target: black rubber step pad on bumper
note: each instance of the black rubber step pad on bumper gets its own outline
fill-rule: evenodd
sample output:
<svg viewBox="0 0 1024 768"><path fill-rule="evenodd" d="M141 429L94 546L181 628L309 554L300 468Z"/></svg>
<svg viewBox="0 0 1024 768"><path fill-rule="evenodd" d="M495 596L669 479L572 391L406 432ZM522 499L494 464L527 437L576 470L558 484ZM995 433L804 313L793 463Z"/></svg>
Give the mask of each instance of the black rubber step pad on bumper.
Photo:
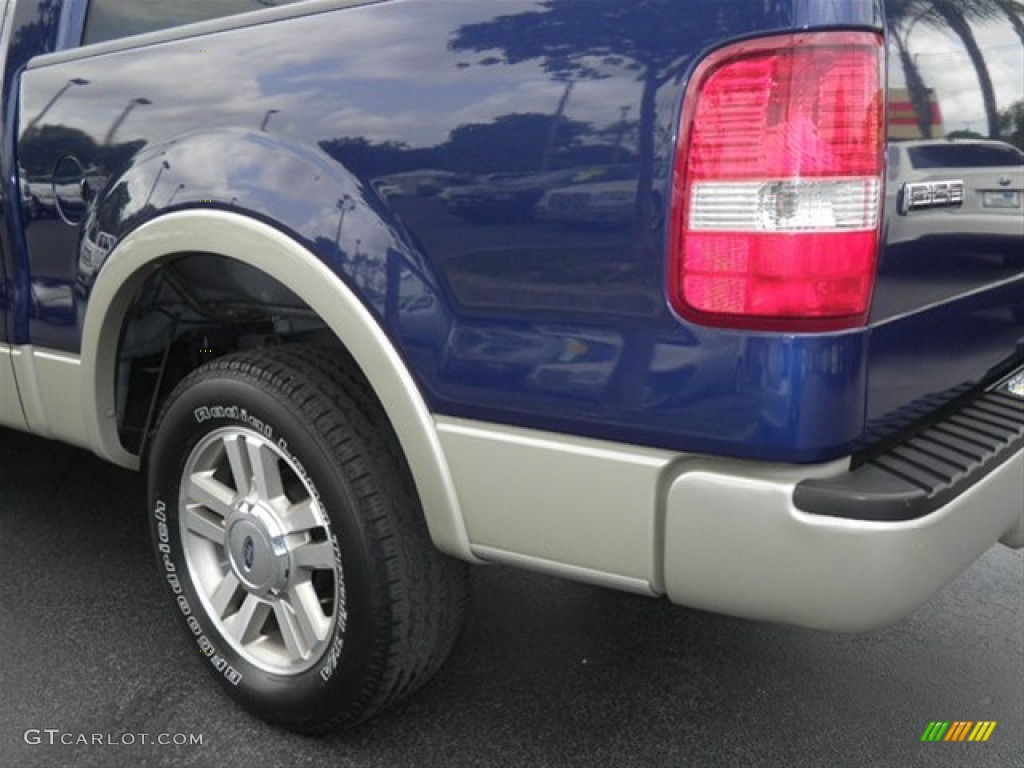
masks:
<svg viewBox="0 0 1024 768"><path fill-rule="evenodd" d="M903 521L923 517L962 493L1024 447L1024 401L995 390L982 394L939 422L931 425L892 448L838 477L802 481L795 489L794 504L807 513L860 520Z"/></svg>

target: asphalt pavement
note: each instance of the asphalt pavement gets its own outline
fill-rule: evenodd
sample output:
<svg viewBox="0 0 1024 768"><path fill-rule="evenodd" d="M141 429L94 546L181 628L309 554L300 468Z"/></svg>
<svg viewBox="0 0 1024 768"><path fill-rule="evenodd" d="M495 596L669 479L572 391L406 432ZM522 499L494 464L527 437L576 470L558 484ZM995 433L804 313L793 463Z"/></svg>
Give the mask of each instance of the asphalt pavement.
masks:
<svg viewBox="0 0 1024 768"><path fill-rule="evenodd" d="M359 767L560 766L841 767L984 766L1007 768L1024 765L1024 556L998 546L908 619L887 630L855 635L825 634L716 616L657 601L501 568L475 568L470 619L457 652L436 679L414 698L354 731L325 740L306 739L271 727L241 711L218 687L181 627L150 555L142 478L72 448L0 429L0 768L47 766L314 766ZM934 720L997 721L986 743L921 743L922 732Z"/></svg>

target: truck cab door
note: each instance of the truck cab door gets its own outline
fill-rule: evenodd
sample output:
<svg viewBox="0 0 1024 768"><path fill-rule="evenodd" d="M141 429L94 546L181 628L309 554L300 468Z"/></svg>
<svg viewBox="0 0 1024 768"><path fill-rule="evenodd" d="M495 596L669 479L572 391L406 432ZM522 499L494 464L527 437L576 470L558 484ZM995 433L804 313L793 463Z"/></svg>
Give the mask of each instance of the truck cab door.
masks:
<svg viewBox="0 0 1024 768"><path fill-rule="evenodd" d="M8 305L11 295L8 284L9 273L7 238L3 236L0 240L0 426L24 426L24 421L13 375L13 365L9 347L8 318ZM8 18L10 3L6 0L0 0L0 42L7 39ZM0 194L0 229L6 231L9 206L8 194ZM5 146L7 139L4 120L0 120L0 146ZM2 79L4 62L0 58L0 79Z"/></svg>
<svg viewBox="0 0 1024 768"><path fill-rule="evenodd" d="M11 274L7 232L8 234L10 201L0 185L0 228L5 236L0 238L0 350L5 349L9 339L8 318L8 305L11 300L12 292L8 284L8 279ZM4 412L4 405L11 394L5 390L5 365L10 366L9 355L0 352L0 413ZM0 0L0 43L5 43L8 39L9 14L10 2L6 0ZM8 139L5 120L0 120L0 147L6 147ZM5 79L5 57L0 57L0 83Z"/></svg>
<svg viewBox="0 0 1024 768"><path fill-rule="evenodd" d="M0 426L27 427L16 385L18 345L29 343L28 324L31 302L30 267L23 248L25 229L33 217L26 204L30 199L28 183L14 150L16 119L9 111L17 108L17 92L20 72L32 57L54 51L57 46L63 5L45 0L0 0Z"/></svg>

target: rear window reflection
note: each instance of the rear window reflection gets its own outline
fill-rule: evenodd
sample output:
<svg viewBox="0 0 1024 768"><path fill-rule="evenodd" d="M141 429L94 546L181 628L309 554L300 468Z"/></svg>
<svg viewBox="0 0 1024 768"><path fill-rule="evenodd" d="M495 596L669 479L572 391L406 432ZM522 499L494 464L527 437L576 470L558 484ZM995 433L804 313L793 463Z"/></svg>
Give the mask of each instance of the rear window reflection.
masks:
<svg viewBox="0 0 1024 768"><path fill-rule="evenodd" d="M930 145L908 148L907 152L912 166L916 169L962 167L983 167L1024 165L1024 153L1009 145L958 144L954 143L938 143Z"/></svg>

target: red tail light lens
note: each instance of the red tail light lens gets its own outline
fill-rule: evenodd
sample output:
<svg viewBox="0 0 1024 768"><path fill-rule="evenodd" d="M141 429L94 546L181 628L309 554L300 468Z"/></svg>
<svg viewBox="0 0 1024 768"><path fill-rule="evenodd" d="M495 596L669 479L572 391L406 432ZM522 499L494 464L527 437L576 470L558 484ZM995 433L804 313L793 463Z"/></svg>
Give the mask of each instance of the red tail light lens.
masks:
<svg viewBox="0 0 1024 768"><path fill-rule="evenodd" d="M801 331L826 330L856 326L865 322L874 281L882 192L883 144L882 41L879 35L857 32L824 32L775 37L735 45L712 54L693 74L685 102L673 186L670 276L672 306L685 317L710 325Z"/></svg>

